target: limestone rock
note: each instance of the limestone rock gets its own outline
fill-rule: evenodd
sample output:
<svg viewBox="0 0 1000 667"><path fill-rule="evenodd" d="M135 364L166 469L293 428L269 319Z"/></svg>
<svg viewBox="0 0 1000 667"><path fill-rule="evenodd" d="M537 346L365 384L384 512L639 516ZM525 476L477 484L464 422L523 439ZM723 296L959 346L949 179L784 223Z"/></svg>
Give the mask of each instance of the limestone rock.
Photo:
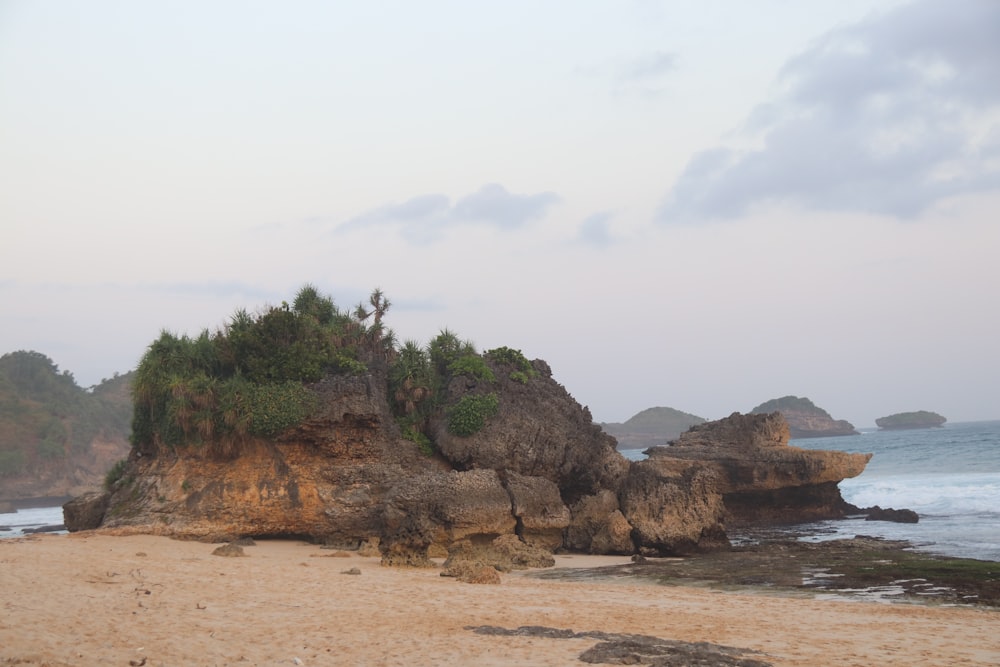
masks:
<svg viewBox="0 0 1000 667"><path fill-rule="evenodd" d="M488 361L497 378L496 386L483 387L479 382L463 376L454 379L447 389L449 405L464 396L496 391L500 399L497 415L490 420L480 432L468 438L450 434L446 417L442 416L434 424L435 440L443 456L457 469L484 468L512 471L522 475L549 479L558 486L563 498L571 502L584 495L592 494L601 489L615 489L627 473L629 462L616 449L616 441L594 424L588 409L579 405L551 376L551 371L546 363L537 359L533 364L536 374L532 381L523 384L509 378L509 369Z"/></svg>
<svg viewBox="0 0 1000 667"><path fill-rule="evenodd" d="M565 532L564 544L567 549L598 554L631 554L636 550L632 538L632 526L620 511L617 495L609 490L602 490L596 494L581 498L571 509L572 519Z"/></svg>
<svg viewBox="0 0 1000 667"><path fill-rule="evenodd" d="M469 561L458 561L448 566L441 572L441 576L454 577L460 581L465 583L482 584L501 584L501 579L498 570L492 566L477 562Z"/></svg>
<svg viewBox="0 0 1000 667"><path fill-rule="evenodd" d="M712 468L695 463L684 466L679 470L672 466L661 466L658 460L648 460L634 463L620 493L621 512L633 527L635 539L640 548L675 555L684 555L729 546L723 523L724 507L721 494L718 490L718 476Z"/></svg>
<svg viewBox="0 0 1000 667"><path fill-rule="evenodd" d="M543 477L529 477L513 472L507 472L505 485L511 499L514 515L517 521L517 532L526 543L551 551L562 546L564 529L570 524L570 511L562 501L559 490L555 483Z"/></svg>
<svg viewBox="0 0 1000 667"><path fill-rule="evenodd" d="M516 535L505 534L489 542L481 540L465 540L455 543L450 550L448 559L443 563L446 570L455 567L467 567L463 563L471 563L477 566L486 565L503 572L521 569L553 567L556 561L551 553L541 548L524 543Z"/></svg>
<svg viewBox="0 0 1000 667"><path fill-rule="evenodd" d="M381 519L382 542L380 548L385 559L398 560L406 551L426 557L428 548L433 544L448 546L460 540L472 537L491 540L500 535L514 532L516 521L511 511L511 499L494 470L471 470L462 472L429 473L417 478L406 479L388 492L382 506Z"/></svg>
<svg viewBox="0 0 1000 667"><path fill-rule="evenodd" d="M863 471L871 455L836 451L808 450L788 445L790 432L782 413L775 412L768 414L734 414L727 418L693 427L668 446L648 449L649 461L662 473L681 474L686 467L696 465L711 469L715 476L713 491L723 497L727 521L734 523L765 523L810 521L825 518L839 518L845 515L845 506L836 485L844 479L856 476Z"/></svg>
<svg viewBox="0 0 1000 667"><path fill-rule="evenodd" d="M70 500L63 505L64 524L69 532L95 529L100 526L109 505L110 493L93 491L85 493Z"/></svg>

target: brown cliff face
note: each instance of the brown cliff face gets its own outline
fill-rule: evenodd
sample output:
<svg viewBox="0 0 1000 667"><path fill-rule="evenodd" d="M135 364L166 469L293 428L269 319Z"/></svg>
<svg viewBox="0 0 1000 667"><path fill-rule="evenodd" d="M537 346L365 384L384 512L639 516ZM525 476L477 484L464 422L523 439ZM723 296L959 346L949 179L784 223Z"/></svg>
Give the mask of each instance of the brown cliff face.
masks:
<svg viewBox="0 0 1000 667"><path fill-rule="evenodd" d="M474 437L461 437L449 433L446 414L433 423L434 438L443 457L458 469L485 468L513 471L521 475L547 478L557 485L564 500L571 503L584 496L593 494L603 489L616 489L627 472L630 463L616 450L616 441L594 424L589 410L579 405L560 384L553 380L550 368L545 362L536 360L533 365L537 375L525 384L509 378L509 370L491 362L498 383L485 388L480 382L463 377L456 378L448 388L449 403L454 403L464 396L479 394L486 390L496 391L500 398L497 414Z"/></svg>
<svg viewBox="0 0 1000 667"><path fill-rule="evenodd" d="M651 449L649 460L631 463L615 450L615 442L555 380L545 362L534 361L535 375L526 381L515 381L504 367L490 362L498 380L487 387L463 377L451 383L447 405L488 389L498 395L498 409L479 432L463 438L448 432L446 410L430 420L439 452L434 458L421 455L414 443L402 438L390 413L383 375L330 376L313 387L320 407L308 421L274 439L253 441L234 456L213 459L213 448L136 446L104 513L101 528L112 531L153 533L200 539L228 539L236 537L300 536L346 546L377 537L386 562L417 564L458 545L488 545L505 536L542 549L566 548L597 553L641 553L682 554L728 546L724 528L740 521L762 522L831 515L839 495L835 482L859 473L867 460L864 456L802 450L788 446L788 425L779 415L738 415L692 428L671 446ZM100 517L100 498L90 498Z"/></svg>
<svg viewBox="0 0 1000 667"><path fill-rule="evenodd" d="M415 444L402 438L389 415L378 376L331 376L314 387L322 407L311 419L275 440L256 440L231 459L217 460L192 445L175 450L147 447L132 452L129 468L112 497L103 527L197 538L297 535L327 541L355 542L376 535L380 517L378 503L399 480L438 469L432 461L420 455Z"/></svg>

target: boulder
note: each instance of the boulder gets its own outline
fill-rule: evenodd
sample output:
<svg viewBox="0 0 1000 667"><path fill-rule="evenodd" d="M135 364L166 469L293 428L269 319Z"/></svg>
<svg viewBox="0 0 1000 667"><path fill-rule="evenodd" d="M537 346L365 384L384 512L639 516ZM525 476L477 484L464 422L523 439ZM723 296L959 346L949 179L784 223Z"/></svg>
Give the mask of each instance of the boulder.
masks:
<svg viewBox="0 0 1000 667"><path fill-rule="evenodd" d="M885 521L903 523L919 523L919 516L915 511L908 509L904 509L882 508L878 506L874 506L865 510L866 516L866 521Z"/></svg>
<svg viewBox="0 0 1000 667"><path fill-rule="evenodd" d="M617 495L609 490L603 490L595 494L581 498L571 509L571 521L565 532L564 541L565 548L572 550L598 554L619 554L626 555L634 553L635 547L632 538L632 526L620 511Z"/></svg>
<svg viewBox="0 0 1000 667"><path fill-rule="evenodd" d="M63 506L64 523L66 528L70 533L84 530L91 530L100 527L108 509L111 495L109 493L92 491L85 493L66 502Z"/></svg>
<svg viewBox="0 0 1000 667"><path fill-rule="evenodd" d="M492 566L472 561L458 561L448 566L441 572L441 576L454 577L460 581L465 583L484 584L501 584L501 579L498 570Z"/></svg>
<svg viewBox="0 0 1000 667"><path fill-rule="evenodd" d="M525 543L515 535L509 534L500 536L489 542L466 540L455 543L449 551L449 555L444 564L446 571L463 563L471 563L477 566L485 565L503 572L523 569L552 567L556 563L552 554L544 549Z"/></svg>

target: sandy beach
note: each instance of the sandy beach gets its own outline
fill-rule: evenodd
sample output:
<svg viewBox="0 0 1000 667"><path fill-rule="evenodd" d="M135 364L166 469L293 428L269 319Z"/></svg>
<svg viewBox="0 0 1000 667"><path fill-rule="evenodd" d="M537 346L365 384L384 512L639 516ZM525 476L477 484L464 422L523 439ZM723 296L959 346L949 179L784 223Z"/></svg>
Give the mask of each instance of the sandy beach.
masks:
<svg viewBox="0 0 1000 667"><path fill-rule="evenodd" d="M752 651L747 657L777 666L856 665L1000 665L1000 612L994 610L787 597L652 585L624 579L584 583L533 579L523 573L503 574L500 585L465 584L432 570L380 567L378 559L336 552L297 541L267 541L245 548L246 557L215 557L216 545L149 536L117 536L83 533L0 540L0 664L42 665L581 665L579 655L599 642L594 637L487 636L469 628L543 626L580 632L633 633L686 642L709 642ZM589 567L627 561L615 557L558 556L557 567Z"/></svg>

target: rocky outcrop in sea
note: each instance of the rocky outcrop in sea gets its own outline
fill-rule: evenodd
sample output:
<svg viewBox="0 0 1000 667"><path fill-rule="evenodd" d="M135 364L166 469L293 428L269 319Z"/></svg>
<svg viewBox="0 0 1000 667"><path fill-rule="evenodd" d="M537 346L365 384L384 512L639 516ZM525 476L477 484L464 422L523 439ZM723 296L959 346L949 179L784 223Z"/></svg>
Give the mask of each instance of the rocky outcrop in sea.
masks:
<svg viewBox="0 0 1000 667"><path fill-rule="evenodd" d="M805 450L788 446L789 428L781 414L739 415L696 426L669 446L651 449L648 461L630 462L616 450L616 441L593 422L590 412L557 383L545 361L532 361L533 374L528 380L487 359L497 379L488 386L465 375L454 378L446 389L450 403L488 390L499 398L497 411L474 436L458 436L449 431L445 413L431 418L436 452L430 457L402 435L389 409L385 379L377 368L363 375L331 375L311 388L321 406L308 420L272 439L258 438L226 457L210 446L162 447L153 442L137 443L113 492L76 499L65 507L69 530L96 528L117 533L150 533L210 541L229 541L241 537L299 537L348 548L377 543L386 562L419 565L431 557L472 551L487 544L506 553L513 541L531 551L573 550L594 553L684 554L728 547L727 527L741 523L784 522L844 516L837 482L862 472L867 456Z"/></svg>
<svg viewBox="0 0 1000 667"><path fill-rule="evenodd" d="M765 414L777 411L781 413L788 423L792 439L853 435L860 435L853 425L845 420L836 420L825 410L817 406L809 398L793 396L786 396L781 398L769 400L750 411L754 414Z"/></svg>

